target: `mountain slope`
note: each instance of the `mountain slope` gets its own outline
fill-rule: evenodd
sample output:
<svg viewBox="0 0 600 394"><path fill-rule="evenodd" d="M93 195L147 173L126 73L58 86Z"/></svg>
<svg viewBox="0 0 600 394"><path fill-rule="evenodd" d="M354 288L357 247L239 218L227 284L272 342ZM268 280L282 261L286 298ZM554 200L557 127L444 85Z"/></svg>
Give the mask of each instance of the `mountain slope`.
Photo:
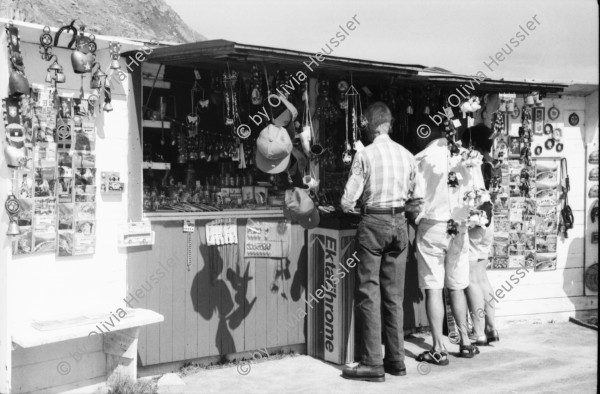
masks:
<svg viewBox="0 0 600 394"><path fill-rule="evenodd" d="M0 0L0 17L58 27L69 23L74 19L81 19L86 25L86 31L104 35L120 36L130 38L147 40L154 39L160 41L182 43L206 40L206 38L187 26L176 12L162 0L15 0Z"/></svg>

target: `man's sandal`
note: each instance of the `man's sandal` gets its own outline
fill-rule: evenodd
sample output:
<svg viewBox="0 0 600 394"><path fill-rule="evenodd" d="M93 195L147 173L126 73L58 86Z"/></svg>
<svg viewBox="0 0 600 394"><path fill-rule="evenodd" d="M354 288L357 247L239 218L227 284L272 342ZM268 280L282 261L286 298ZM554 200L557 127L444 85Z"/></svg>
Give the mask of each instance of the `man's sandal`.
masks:
<svg viewBox="0 0 600 394"><path fill-rule="evenodd" d="M497 330L493 330L490 332L486 333L486 335L489 343L490 342L494 342L499 341L499 335Z"/></svg>
<svg viewBox="0 0 600 394"><path fill-rule="evenodd" d="M421 362L425 362L436 365L441 366L445 366L449 364L448 355L446 352L438 352L432 350L426 351L420 354L416 357L416 361Z"/></svg>
<svg viewBox="0 0 600 394"><path fill-rule="evenodd" d="M470 344L472 345L460 345L459 352L459 357L468 358L472 358L476 355L481 353L480 352L477 346Z"/></svg>

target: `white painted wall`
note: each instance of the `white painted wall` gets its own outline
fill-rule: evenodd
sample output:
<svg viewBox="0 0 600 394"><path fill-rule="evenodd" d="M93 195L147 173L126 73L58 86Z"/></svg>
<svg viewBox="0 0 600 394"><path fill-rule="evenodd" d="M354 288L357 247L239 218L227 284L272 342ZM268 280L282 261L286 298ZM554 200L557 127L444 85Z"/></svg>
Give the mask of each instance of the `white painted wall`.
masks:
<svg viewBox="0 0 600 394"><path fill-rule="evenodd" d="M111 196L101 194L98 187L96 219L96 254L87 256L59 257L49 253L13 257L11 253L10 237L6 235L8 218L3 206L7 193L10 174L6 165L4 155L0 154L0 198L2 205L0 216L0 336L0 392L5 393L10 376L10 328L29 320L66 315L95 312L113 312L124 305L123 299L126 293L126 250L117 248L116 236L117 226L127 220L128 182L127 156L129 128L137 128L136 114L128 111L128 101L134 98L127 79L122 87L113 85L112 105L114 109L111 113L100 112L96 120L97 131L96 148L97 182L101 171L119 171L126 186L123 195ZM26 74L31 83L44 83L48 63L40 58L38 39L42 26L19 23ZM53 49L65 71L67 82L59 85L59 91L78 93L82 79L72 71L69 49ZM0 55L0 97L6 97L8 90L7 50L3 49ZM107 38L96 37L98 46L97 59L106 71L110 61ZM0 146L5 146L4 124L0 121ZM2 28L0 47L6 48L6 36ZM85 76L84 89L89 90L90 74ZM135 45L127 41L122 50L131 50ZM35 361L47 360L53 356L48 354ZM0 20L2 27L6 21ZM126 64L121 60L122 68Z"/></svg>

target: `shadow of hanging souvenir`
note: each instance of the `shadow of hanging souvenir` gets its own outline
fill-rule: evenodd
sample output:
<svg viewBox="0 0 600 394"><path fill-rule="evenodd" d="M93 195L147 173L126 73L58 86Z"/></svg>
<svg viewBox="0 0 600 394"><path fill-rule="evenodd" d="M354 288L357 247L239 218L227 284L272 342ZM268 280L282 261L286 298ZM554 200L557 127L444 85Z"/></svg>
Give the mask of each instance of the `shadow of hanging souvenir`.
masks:
<svg viewBox="0 0 600 394"><path fill-rule="evenodd" d="M9 54L11 65L9 80L9 95L20 95L29 93L30 87L29 82L26 77L24 71L23 57L20 51L20 38L18 28L10 21L5 27L7 35Z"/></svg>

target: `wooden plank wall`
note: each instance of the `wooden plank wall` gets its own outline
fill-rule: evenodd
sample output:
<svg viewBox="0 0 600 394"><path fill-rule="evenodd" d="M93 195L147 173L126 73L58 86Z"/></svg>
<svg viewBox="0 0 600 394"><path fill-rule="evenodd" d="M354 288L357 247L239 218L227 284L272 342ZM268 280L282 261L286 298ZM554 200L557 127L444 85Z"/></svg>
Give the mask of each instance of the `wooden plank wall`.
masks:
<svg viewBox="0 0 600 394"><path fill-rule="evenodd" d="M575 219L574 228L568 232L568 239L559 239L557 247L557 267L556 271L530 272L507 292L506 297L498 302L496 312L498 323L502 325L515 321L561 321L568 320L568 316L585 316L598 308L598 297L584 297L584 240L585 196L587 192L585 188L586 167L585 158L585 138L587 131L584 123L574 127L569 126L567 116L574 111L585 112L585 97L564 96L561 98L546 98L544 101L546 109L546 122L550 122L555 127L562 128L564 148L562 156L567 158L571 189L569 196L569 203L573 211ZM499 289L504 284L505 288L510 288L512 270L487 270L493 289ZM561 111L560 117L554 121L547 119L547 110L554 104ZM545 156L560 156L560 153L543 151ZM520 119L517 121L511 120L512 127L520 127ZM517 98L517 105L522 108L522 98ZM538 142L535 138L532 146L536 146Z"/></svg>
<svg viewBox="0 0 600 394"><path fill-rule="evenodd" d="M29 348L22 348L17 345L12 354L12 377L13 383L11 393L27 393L41 391L45 393L57 393L102 382L106 380L106 355L103 351L103 336L96 336L81 338Z"/></svg>
<svg viewBox="0 0 600 394"><path fill-rule="evenodd" d="M211 247L206 246L205 221L196 220L196 231L192 236L192 260L188 271L186 256L187 252L187 235L183 234L181 221L153 223L153 229L156 233L156 244L151 247L131 248L127 266L128 288L127 300L133 307L148 308L165 316L165 322L141 329L138 350L141 365L146 366L259 349L259 348L301 344L305 344L304 321L299 319L291 330L287 327L288 317L304 306L306 282L306 265L305 230L297 225L292 225L292 240L289 258L291 279L276 278L276 272L281 270L282 264L279 259L247 258L243 256L246 220L240 219L238 223L238 245Z"/></svg>

